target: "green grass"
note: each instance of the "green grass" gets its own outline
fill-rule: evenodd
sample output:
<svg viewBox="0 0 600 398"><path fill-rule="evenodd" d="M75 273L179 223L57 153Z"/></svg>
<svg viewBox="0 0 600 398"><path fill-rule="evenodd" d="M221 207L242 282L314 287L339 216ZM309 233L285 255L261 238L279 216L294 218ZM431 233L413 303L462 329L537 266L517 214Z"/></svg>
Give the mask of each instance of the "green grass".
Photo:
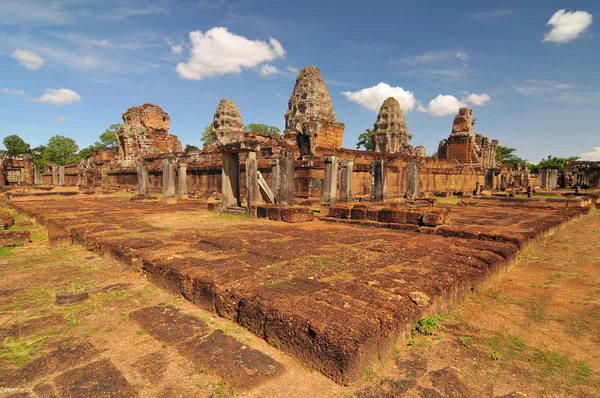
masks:
<svg viewBox="0 0 600 398"><path fill-rule="evenodd" d="M22 366L31 360L34 353L39 347L38 341L30 339L19 340L15 340L9 337L6 337L3 342L3 346L0 350L0 359L8 360L12 365L17 367Z"/></svg>
<svg viewBox="0 0 600 398"><path fill-rule="evenodd" d="M461 345L467 349L471 348L473 344L473 339L472 337L464 336L458 336L458 340L461 344Z"/></svg>

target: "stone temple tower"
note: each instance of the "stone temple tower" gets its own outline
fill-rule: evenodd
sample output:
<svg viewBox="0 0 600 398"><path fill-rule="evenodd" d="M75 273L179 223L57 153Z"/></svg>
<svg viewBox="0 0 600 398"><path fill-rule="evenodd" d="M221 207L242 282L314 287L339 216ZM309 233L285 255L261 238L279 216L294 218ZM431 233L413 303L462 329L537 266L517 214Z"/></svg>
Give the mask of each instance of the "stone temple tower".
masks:
<svg viewBox="0 0 600 398"><path fill-rule="evenodd" d="M314 67L304 67L297 77L294 88L288 103L288 109L285 115L285 123L286 129L284 133L287 139L296 141L302 157L318 156L318 149L330 153L341 148L345 124L337 122L328 90L318 68Z"/></svg>
<svg viewBox="0 0 600 398"><path fill-rule="evenodd" d="M372 148L376 152L393 153L397 153L401 152L409 146L409 140L408 131L403 112L398 101L394 97L389 97L383 103L378 114L377 120L374 125L373 142Z"/></svg>

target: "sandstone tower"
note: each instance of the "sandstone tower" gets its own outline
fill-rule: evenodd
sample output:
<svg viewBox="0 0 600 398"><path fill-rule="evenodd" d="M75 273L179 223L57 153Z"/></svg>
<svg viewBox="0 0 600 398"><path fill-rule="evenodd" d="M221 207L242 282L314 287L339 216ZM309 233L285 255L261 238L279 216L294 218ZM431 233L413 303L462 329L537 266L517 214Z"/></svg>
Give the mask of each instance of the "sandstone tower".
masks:
<svg viewBox="0 0 600 398"><path fill-rule="evenodd" d="M372 148L375 152L394 153L402 152L403 149L408 147L409 135L403 112L398 101L394 97L389 97L383 103L378 114L377 120L374 125L373 142Z"/></svg>
<svg viewBox="0 0 600 398"><path fill-rule="evenodd" d="M177 137L168 133L170 126L170 119L169 115L157 105L150 103L146 103L140 106L135 106L128 109L122 116L124 124L117 132L119 148L119 159L124 166L130 166L135 165L140 158L167 153L181 152L182 148L181 144Z"/></svg>
<svg viewBox="0 0 600 398"><path fill-rule="evenodd" d="M340 150L342 142L344 129L344 124L337 122L329 94L319 69L315 67L304 67L297 77L295 85L288 104L288 109L285 115L285 137L289 139L295 139L302 157L317 155L317 148L332 150Z"/></svg>
<svg viewBox="0 0 600 398"><path fill-rule="evenodd" d="M212 130L210 134L210 138L211 144L218 145L223 145L243 141L245 129L240 112L235 102L229 99L223 98L219 103L215 112L212 124Z"/></svg>

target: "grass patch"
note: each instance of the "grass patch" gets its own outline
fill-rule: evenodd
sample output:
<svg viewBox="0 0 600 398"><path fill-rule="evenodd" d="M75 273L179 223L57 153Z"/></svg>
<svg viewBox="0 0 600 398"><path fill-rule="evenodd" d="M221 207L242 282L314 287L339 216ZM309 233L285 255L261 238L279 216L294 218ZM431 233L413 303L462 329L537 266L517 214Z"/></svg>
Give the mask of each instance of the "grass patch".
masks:
<svg viewBox="0 0 600 398"><path fill-rule="evenodd" d="M418 334L428 336L436 335L442 328L441 322L443 321L444 317L437 313L436 315L425 317L419 320L413 327L413 335Z"/></svg>
<svg viewBox="0 0 600 398"><path fill-rule="evenodd" d="M221 382L215 383L213 385L213 397L216 398L231 398L236 396L237 395L235 391L232 387L228 387L224 381L219 381Z"/></svg>
<svg viewBox="0 0 600 398"><path fill-rule="evenodd" d="M473 339L472 337L464 336L458 336L458 340L461 345L467 349L471 348L473 344Z"/></svg>
<svg viewBox="0 0 600 398"><path fill-rule="evenodd" d="M0 350L0 359L8 360L12 365L17 367L22 366L31 360L32 355L36 352L39 347L39 341L30 339L20 340L15 340L9 337L6 337L3 342L3 346Z"/></svg>

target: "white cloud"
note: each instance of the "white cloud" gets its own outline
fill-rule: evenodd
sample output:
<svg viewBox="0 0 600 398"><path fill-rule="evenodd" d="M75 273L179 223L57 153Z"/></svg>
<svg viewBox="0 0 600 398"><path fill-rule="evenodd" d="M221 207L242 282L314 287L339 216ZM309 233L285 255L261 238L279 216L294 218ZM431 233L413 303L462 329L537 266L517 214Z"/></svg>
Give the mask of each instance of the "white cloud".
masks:
<svg viewBox="0 0 600 398"><path fill-rule="evenodd" d="M138 6L134 7L123 7L114 9L110 9L110 12L103 14L98 15L98 19L107 21L118 22L124 21L131 17L145 16L157 14L168 14L168 10L164 8L155 6Z"/></svg>
<svg viewBox="0 0 600 398"><path fill-rule="evenodd" d="M171 52L176 55L177 55L181 54L184 50L184 49L183 45L179 44L177 44L171 46Z"/></svg>
<svg viewBox="0 0 600 398"><path fill-rule="evenodd" d="M351 101L360 104L366 109L378 112L384 100L390 97L396 98L404 111L409 111L414 109L417 103L413 92L407 91L400 87L393 87L385 83L381 82L375 86L352 92L342 92L341 94Z"/></svg>
<svg viewBox="0 0 600 398"><path fill-rule="evenodd" d="M260 73L262 77L266 78L270 78L274 76L279 73L279 70L274 66L270 64L265 64L261 66Z"/></svg>
<svg viewBox="0 0 600 398"><path fill-rule="evenodd" d="M62 116L57 116L54 120L57 122L64 122L70 120L68 117Z"/></svg>
<svg viewBox="0 0 600 398"><path fill-rule="evenodd" d="M11 53L11 57L17 60L20 64L24 66L28 69L35 70L39 69L43 64L44 62L42 57L32 51L20 49L16 49Z"/></svg>
<svg viewBox="0 0 600 398"><path fill-rule="evenodd" d="M468 60L468 55L464 52L458 51L455 56L457 58L465 62L466 61Z"/></svg>
<svg viewBox="0 0 600 398"><path fill-rule="evenodd" d="M473 105L480 106L491 100L491 98L488 94L484 93L478 94L473 93L463 92L464 96L463 95L462 100L463 102L467 102Z"/></svg>
<svg viewBox="0 0 600 398"><path fill-rule="evenodd" d="M432 63L444 61L450 59L455 56L455 51L429 51L419 55L409 56L404 57L400 60L402 63L417 64Z"/></svg>
<svg viewBox="0 0 600 398"><path fill-rule="evenodd" d="M587 152L580 155L581 159L581 160L588 161L600 161L600 146L596 147L594 147L594 151L590 152Z"/></svg>
<svg viewBox="0 0 600 398"><path fill-rule="evenodd" d="M176 70L181 78L197 80L205 78L228 74L240 74L243 68L253 68L265 62L272 61L278 58L285 58L285 51L280 43L274 38L269 38L269 43L258 40L250 40L244 37L229 32L227 28L221 27L215 27L205 32L199 31L190 32L191 50L191 56L187 63L178 63Z"/></svg>
<svg viewBox="0 0 600 398"><path fill-rule="evenodd" d="M499 10L485 11L472 14L471 15L472 18L481 19L490 19L500 17L505 17L510 16L514 13L512 9L505 9L503 10Z"/></svg>
<svg viewBox="0 0 600 398"><path fill-rule="evenodd" d="M299 74L299 69L295 67L291 66L287 66L287 68L286 68L289 72L297 74L298 72Z"/></svg>
<svg viewBox="0 0 600 398"><path fill-rule="evenodd" d="M563 9L556 12L550 19L546 25L552 25L551 31L545 34L543 41L553 42L559 44L566 43L580 37L592 23L593 15L585 11L579 11L567 12Z"/></svg>
<svg viewBox="0 0 600 398"><path fill-rule="evenodd" d="M58 106L67 105L75 103L80 102L81 98L79 94L74 91L64 88L59 89L46 89L45 93L39 97L30 99L31 100L37 102L56 105Z"/></svg>
<svg viewBox="0 0 600 398"><path fill-rule="evenodd" d="M430 101L427 107L420 105L418 108L419 111L427 113L432 116L444 116L457 113L461 107L466 107L466 104L462 102L455 97L451 95L440 95Z"/></svg>
<svg viewBox="0 0 600 398"><path fill-rule="evenodd" d="M9 94L11 95L26 96L26 92L23 90L14 90L6 88L3 88L0 92L3 93Z"/></svg>

